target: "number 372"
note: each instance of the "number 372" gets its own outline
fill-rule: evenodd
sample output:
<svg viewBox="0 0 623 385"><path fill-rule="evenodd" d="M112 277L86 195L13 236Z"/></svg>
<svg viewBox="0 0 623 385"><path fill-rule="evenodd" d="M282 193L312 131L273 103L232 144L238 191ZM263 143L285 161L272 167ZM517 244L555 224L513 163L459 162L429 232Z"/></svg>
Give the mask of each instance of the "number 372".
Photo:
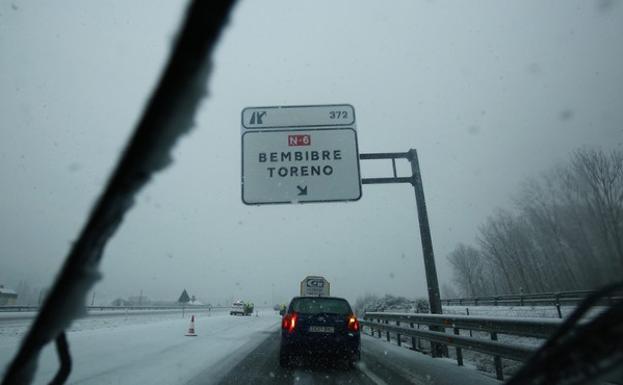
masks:
<svg viewBox="0 0 623 385"><path fill-rule="evenodd" d="M346 111L330 111L329 114L329 118L332 119L344 119L348 118L348 112Z"/></svg>

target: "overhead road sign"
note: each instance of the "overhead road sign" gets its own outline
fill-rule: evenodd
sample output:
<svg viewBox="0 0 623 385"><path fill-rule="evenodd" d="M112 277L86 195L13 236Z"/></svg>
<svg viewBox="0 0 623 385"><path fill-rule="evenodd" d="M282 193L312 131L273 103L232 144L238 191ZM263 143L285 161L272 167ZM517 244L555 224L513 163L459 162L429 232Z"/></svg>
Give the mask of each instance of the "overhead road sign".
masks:
<svg viewBox="0 0 623 385"><path fill-rule="evenodd" d="M249 107L242 110L241 119L242 163L242 202L250 205L284 203L297 203L351 201L361 199L361 179L360 175L355 112L353 106L346 104L329 105L260 107Z"/></svg>

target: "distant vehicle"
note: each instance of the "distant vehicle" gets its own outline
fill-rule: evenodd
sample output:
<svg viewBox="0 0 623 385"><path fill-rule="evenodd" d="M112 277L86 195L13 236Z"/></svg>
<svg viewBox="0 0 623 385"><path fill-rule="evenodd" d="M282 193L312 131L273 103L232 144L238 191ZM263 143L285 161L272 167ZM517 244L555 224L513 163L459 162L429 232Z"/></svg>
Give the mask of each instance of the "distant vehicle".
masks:
<svg viewBox="0 0 623 385"><path fill-rule="evenodd" d="M252 314L254 310L254 304L252 303L246 303L242 301L237 301L233 303L230 311L230 315L240 315L247 316Z"/></svg>
<svg viewBox="0 0 623 385"><path fill-rule="evenodd" d="M345 299L336 297L315 297L304 296L293 298L282 320L281 342L279 359L281 367L288 367L292 365L292 359L297 356L311 355L315 358L322 357L346 362L351 368L360 358L360 325L349 303Z"/></svg>
<svg viewBox="0 0 623 385"><path fill-rule="evenodd" d="M230 311L230 315L244 315L244 303L238 301L233 303Z"/></svg>
<svg viewBox="0 0 623 385"><path fill-rule="evenodd" d="M0 305L15 305L18 295L14 290L7 288L6 288L2 285L0 285Z"/></svg>
<svg viewBox="0 0 623 385"><path fill-rule="evenodd" d="M324 277L320 276L307 276L300 284L300 296L330 296L330 284Z"/></svg>
<svg viewBox="0 0 623 385"><path fill-rule="evenodd" d="M252 303L245 303L244 306L244 310L245 314L243 315L251 315L254 311L254 304Z"/></svg>

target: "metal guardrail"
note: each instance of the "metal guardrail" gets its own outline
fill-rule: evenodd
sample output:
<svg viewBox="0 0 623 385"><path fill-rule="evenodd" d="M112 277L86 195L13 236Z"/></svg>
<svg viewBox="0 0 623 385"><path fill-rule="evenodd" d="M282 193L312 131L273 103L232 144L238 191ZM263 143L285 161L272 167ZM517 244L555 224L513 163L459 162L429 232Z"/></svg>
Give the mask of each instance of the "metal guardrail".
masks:
<svg viewBox="0 0 623 385"><path fill-rule="evenodd" d="M590 290L582 290L580 291L552 292L526 294L506 295L482 297L465 298L443 299L441 301L443 306L465 306L469 305L478 306L555 306L559 318L563 318L561 306L574 306L580 303L586 297L595 292ZM619 292L603 298L595 305L610 306L623 300L623 293Z"/></svg>
<svg viewBox="0 0 623 385"><path fill-rule="evenodd" d="M506 306L551 305L573 305L577 304L587 296L595 291L584 290L580 291L554 292L527 294L521 294L465 298L441 299L442 304L447 306L454 305L473 305ZM609 305L615 302L623 299L623 294L619 293L609 297L604 298L600 304Z"/></svg>
<svg viewBox="0 0 623 385"><path fill-rule="evenodd" d="M395 334L398 346L402 344L402 336L411 337L411 348L416 351L420 345L419 339L456 347L456 356L458 365L463 366L462 349L475 351L493 356L497 379L503 380L501 357L519 361L524 361L535 351L537 347L497 341L500 334L546 339L558 328L562 321L558 319L551 319L484 317L474 317L470 316L404 313L369 312L364 315L361 324L369 329L372 335L377 335L380 339L382 332L386 333L387 341L391 341L391 334ZM441 327L452 330L453 334L419 329L420 324L430 327ZM473 331L489 333L489 339L472 336ZM470 330L470 336L460 335L460 330Z"/></svg>
<svg viewBox="0 0 623 385"><path fill-rule="evenodd" d="M440 326L446 328L455 328L467 330L522 336L526 337L547 338L556 330L561 323L560 319L534 318L518 318L479 316L447 315L408 313L371 312L364 315L364 319L371 318L403 323L414 324L421 324L429 326Z"/></svg>
<svg viewBox="0 0 623 385"><path fill-rule="evenodd" d="M218 306L196 305L179 306L175 305L160 305L140 306L86 306L87 311L102 311L109 310L118 311L141 310L188 310L195 309L199 310L222 309L227 309L231 307L227 306ZM40 306L14 305L2 305L0 308L0 312L15 312L38 311Z"/></svg>

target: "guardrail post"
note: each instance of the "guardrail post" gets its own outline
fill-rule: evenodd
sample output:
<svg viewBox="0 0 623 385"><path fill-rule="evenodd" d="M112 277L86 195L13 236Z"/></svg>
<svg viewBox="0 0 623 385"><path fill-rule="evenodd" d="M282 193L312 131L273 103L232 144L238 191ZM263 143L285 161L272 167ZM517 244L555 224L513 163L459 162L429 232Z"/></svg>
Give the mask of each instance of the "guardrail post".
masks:
<svg viewBox="0 0 623 385"><path fill-rule="evenodd" d="M413 336L411 338L411 342L412 350L416 351L417 349L417 338ZM414 326L414 323L410 323L410 326L413 330Z"/></svg>
<svg viewBox="0 0 623 385"><path fill-rule="evenodd" d="M458 347L456 347L456 354L457 362L458 366L463 366L463 362L462 349ZM458 328L454 328L454 334L456 335L460 335L459 329Z"/></svg>
<svg viewBox="0 0 623 385"><path fill-rule="evenodd" d="M401 335L397 333L396 337L397 339L397 345L400 346L401 346ZM400 326L400 321L396 321L396 326Z"/></svg>
<svg viewBox="0 0 623 385"><path fill-rule="evenodd" d="M555 298L555 304L559 318L563 318L562 316L560 302L560 294L558 293L556 293Z"/></svg>
<svg viewBox="0 0 623 385"><path fill-rule="evenodd" d="M494 363L496 374L496 378L501 381L504 379L503 376L503 371L501 357L499 356L494 356ZM498 340L497 333L495 332L491 332L491 340L496 341Z"/></svg>
<svg viewBox="0 0 623 385"><path fill-rule="evenodd" d="M378 338L381 338L381 328L378 328L377 330L378 334ZM378 323L382 323L382 320L381 319L377 319L377 320Z"/></svg>
<svg viewBox="0 0 623 385"><path fill-rule="evenodd" d="M390 342L391 341L390 332L391 331L387 330L387 334L386 337L388 342ZM385 320L385 324L389 324L389 321L387 320Z"/></svg>
<svg viewBox="0 0 623 385"><path fill-rule="evenodd" d="M471 315L469 313L469 308L466 307L466 314L467 316ZM469 329L469 333L470 337L473 337L472 333L472 329Z"/></svg>

